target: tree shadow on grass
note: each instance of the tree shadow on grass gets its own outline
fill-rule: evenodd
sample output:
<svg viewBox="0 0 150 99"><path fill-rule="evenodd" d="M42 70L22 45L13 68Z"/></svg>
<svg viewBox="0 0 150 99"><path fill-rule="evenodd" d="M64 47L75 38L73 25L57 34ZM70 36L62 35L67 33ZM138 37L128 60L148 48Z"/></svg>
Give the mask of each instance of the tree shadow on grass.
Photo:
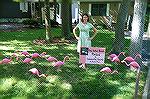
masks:
<svg viewBox="0 0 150 99"><path fill-rule="evenodd" d="M1 37L2 37L0 41L7 41L16 40L23 41L27 41L31 40L31 41L40 37L42 38L45 36L43 34L44 30L42 29L30 29L30 30L19 32L5 32L7 33L4 32L0 33ZM6 38L7 36L7 40Z"/></svg>
<svg viewBox="0 0 150 99"><path fill-rule="evenodd" d="M82 69L78 67L65 67L61 70L63 71L58 75L60 76L62 80L65 80L72 85L71 96L78 96L83 98L89 96L87 97L92 97L96 96L94 97L105 98L109 98L109 99L115 95L117 91L117 87L118 88L114 83L114 85L108 82L107 83L107 78L105 79L100 79L100 75L102 76L98 71L94 71L97 72L96 75L90 75L87 71Z"/></svg>
<svg viewBox="0 0 150 99"><path fill-rule="evenodd" d="M100 98L109 98L109 99L113 96L114 96L117 90L117 86L116 85L112 85L111 83L111 85L108 83L107 82L105 79L100 80L94 79L96 80L85 81L81 81L77 83L72 83L73 87L71 93L73 94L71 95L78 96L98 96Z"/></svg>

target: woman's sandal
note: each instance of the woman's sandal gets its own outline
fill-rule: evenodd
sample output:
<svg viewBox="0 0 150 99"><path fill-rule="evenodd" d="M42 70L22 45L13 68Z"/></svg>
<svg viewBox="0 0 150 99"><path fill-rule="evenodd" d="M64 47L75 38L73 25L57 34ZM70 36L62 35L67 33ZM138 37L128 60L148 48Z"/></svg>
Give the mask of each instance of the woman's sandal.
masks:
<svg viewBox="0 0 150 99"><path fill-rule="evenodd" d="M79 67L79 68L86 69L85 65L84 67L82 63Z"/></svg>

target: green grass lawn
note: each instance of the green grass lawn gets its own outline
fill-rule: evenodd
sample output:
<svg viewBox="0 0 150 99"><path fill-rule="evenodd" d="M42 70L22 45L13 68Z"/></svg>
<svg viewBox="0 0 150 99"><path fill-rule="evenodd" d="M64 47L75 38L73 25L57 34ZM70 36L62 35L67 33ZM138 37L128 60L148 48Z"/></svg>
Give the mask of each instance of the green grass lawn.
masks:
<svg viewBox="0 0 150 99"><path fill-rule="evenodd" d="M79 61L79 57L76 51L76 41L70 44L62 43L59 44L57 43L41 45L36 45L31 42L38 38L45 38L45 31L42 29L31 29L26 31L18 32L0 32L0 52L4 55L0 57L0 61L5 57L10 57L15 50L21 51L26 50L30 53L39 52L37 53L47 52L47 54L55 57L60 60L64 60L63 59L66 55L70 56L70 60L66 62L64 66L61 67L62 72L57 72L55 68L51 66L51 64L44 59L33 59L37 63L31 64L25 64L21 62L15 61L10 64L1 64L0 67L1 72L0 73L0 97L3 98L8 98L8 99L17 97L20 99L24 98L39 99L50 98L50 96L55 96L51 99L55 99L63 97L66 99L70 98L70 96L74 99L85 99L90 98L95 99L132 99L134 94L135 83L136 77L136 72L130 71L132 70L127 69L125 65L119 65L112 63L106 59L105 61L105 65L92 65L88 65L88 69L84 70L78 67L79 66L78 61ZM99 30L98 35L94 39L92 43L94 47L106 47L106 53L111 50L112 42L114 38L114 33L104 30ZM117 74L106 74L102 77L103 73L99 72L100 68L106 65L111 67L114 69L118 69L119 73ZM48 77L46 79L37 77L31 74L27 71L32 68L38 68L42 73L48 74ZM141 97L143 91L146 78L147 71L145 70L141 72L139 92L139 97ZM61 33L60 29L53 29L52 32L55 37L62 37L60 33ZM130 40L126 38L126 45L125 49L127 51ZM107 59L107 54L106 57Z"/></svg>

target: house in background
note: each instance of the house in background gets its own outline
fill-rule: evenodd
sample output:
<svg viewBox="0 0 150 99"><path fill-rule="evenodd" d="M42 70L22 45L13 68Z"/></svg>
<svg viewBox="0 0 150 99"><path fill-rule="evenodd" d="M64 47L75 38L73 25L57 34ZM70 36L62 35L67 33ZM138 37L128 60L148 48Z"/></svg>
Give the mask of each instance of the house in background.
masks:
<svg viewBox="0 0 150 99"><path fill-rule="evenodd" d="M31 16L31 7L30 3L26 2L21 3L15 2L12 1L14 0L0 0L0 17L1 21L7 22L12 21L17 18L19 19L20 18L30 18Z"/></svg>
<svg viewBox="0 0 150 99"><path fill-rule="evenodd" d="M26 2L15 2L12 0L0 0L0 13L1 11L0 18L0 22L17 22L21 20L23 20L27 18L35 18L35 20L38 16L38 12L41 11L42 11L42 18L44 21L44 3L43 1L45 0L40 0L41 2L41 10L39 7L39 0L26 0ZM75 22L75 20L79 19L78 16L78 12L79 8L77 2L76 4L76 0L73 0L72 3L72 22ZM59 0L56 1L58 1L57 5L56 14L57 15L56 20L60 25L61 23L61 4ZM51 14L50 19L53 20L54 18L54 7L53 0L50 0L50 16Z"/></svg>
<svg viewBox="0 0 150 99"><path fill-rule="evenodd" d="M107 26L108 28L112 28L116 24L119 8L122 1L123 0L72 0L72 23L76 22L74 21L79 22L80 20L82 12L83 13L88 13L90 16L90 21L96 25L103 24ZM133 0L132 1L130 6L129 4L128 16L130 16L126 18L127 22L126 24L128 27L129 23L131 26L131 23L129 22L130 18L131 20L130 15L132 16L134 7L134 3ZM57 15L57 23L58 21L61 25L61 3L59 3L59 9ZM58 0L60 1L62 0Z"/></svg>
<svg viewBox="0 0 150 99"><path fill-rule="evenodd" d="M81 13L87 13L91 15L91 21L95 22L96 24L102 21L106 24L110 24L110 25L116 22L117 17L120 4L122 0L72 0L72 23L80 21L80 17ZM0 18L7 18L11 19L22 18L36 18L39 11L42 11L42 18L44 21L44 4L42 3L42 9L39 9L39 3L38 5L39 0L31 0L27 0L27 2L23 2L21 3L17 2L13 2L13 0L0 0L0 9L1 15L0 13ZM62 0L56 0L58 1L57 5L57 9L56 14L57 15L56 20L60 25L61 23L61 3L60 1ZM54 17L54 7L53 0L49 0L51 1L50 7L50 13L51 17L50 17L53 21ZM133 6L131 6L129 12L130 15L133 11ZM43 0L41 0L39 1L43 2Z"/></svg>
<svg viewBox="0 0 150 99"><path fill-rule="evenodd" d="M79 2L76 0L72 0L72 23L77 22L79 19ZM61 3L59 1L58 5L59 3L58 8L60 10L56 10L59 11L57 13L57 17L56 21L61 24L62 19L61 18Z"/></svg>
<svg viewBox="0 0 150 99"><path fill-rule="evenodd" d="M108 26L109 27L110 25L110 27L116 23L119 9L120 5L122 1L123 0L78 0L79 2L80 11L78 12L85 13L89 13L87 14L91 15L91 21L92 21L96 24L100 24L102 23ZM131 5L129 7L129 15L132 15L133 13L133 6L134 8L133 4L135 3L131 2ZM128 20L128 17L127 18Z"/></svg>

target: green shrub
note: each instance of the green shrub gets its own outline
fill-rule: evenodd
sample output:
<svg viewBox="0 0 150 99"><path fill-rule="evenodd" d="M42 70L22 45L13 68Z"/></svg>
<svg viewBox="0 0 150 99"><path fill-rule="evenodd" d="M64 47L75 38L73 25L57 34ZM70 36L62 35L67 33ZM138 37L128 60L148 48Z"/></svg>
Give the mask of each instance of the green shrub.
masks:
<svg viewBox="0 0 150 99"><path fill-rule="evenodd" d="M24 25L28 25L32 27L38 27L39 26L39 22L37 20L33 19L27 19L22 22Z"/></svg>

